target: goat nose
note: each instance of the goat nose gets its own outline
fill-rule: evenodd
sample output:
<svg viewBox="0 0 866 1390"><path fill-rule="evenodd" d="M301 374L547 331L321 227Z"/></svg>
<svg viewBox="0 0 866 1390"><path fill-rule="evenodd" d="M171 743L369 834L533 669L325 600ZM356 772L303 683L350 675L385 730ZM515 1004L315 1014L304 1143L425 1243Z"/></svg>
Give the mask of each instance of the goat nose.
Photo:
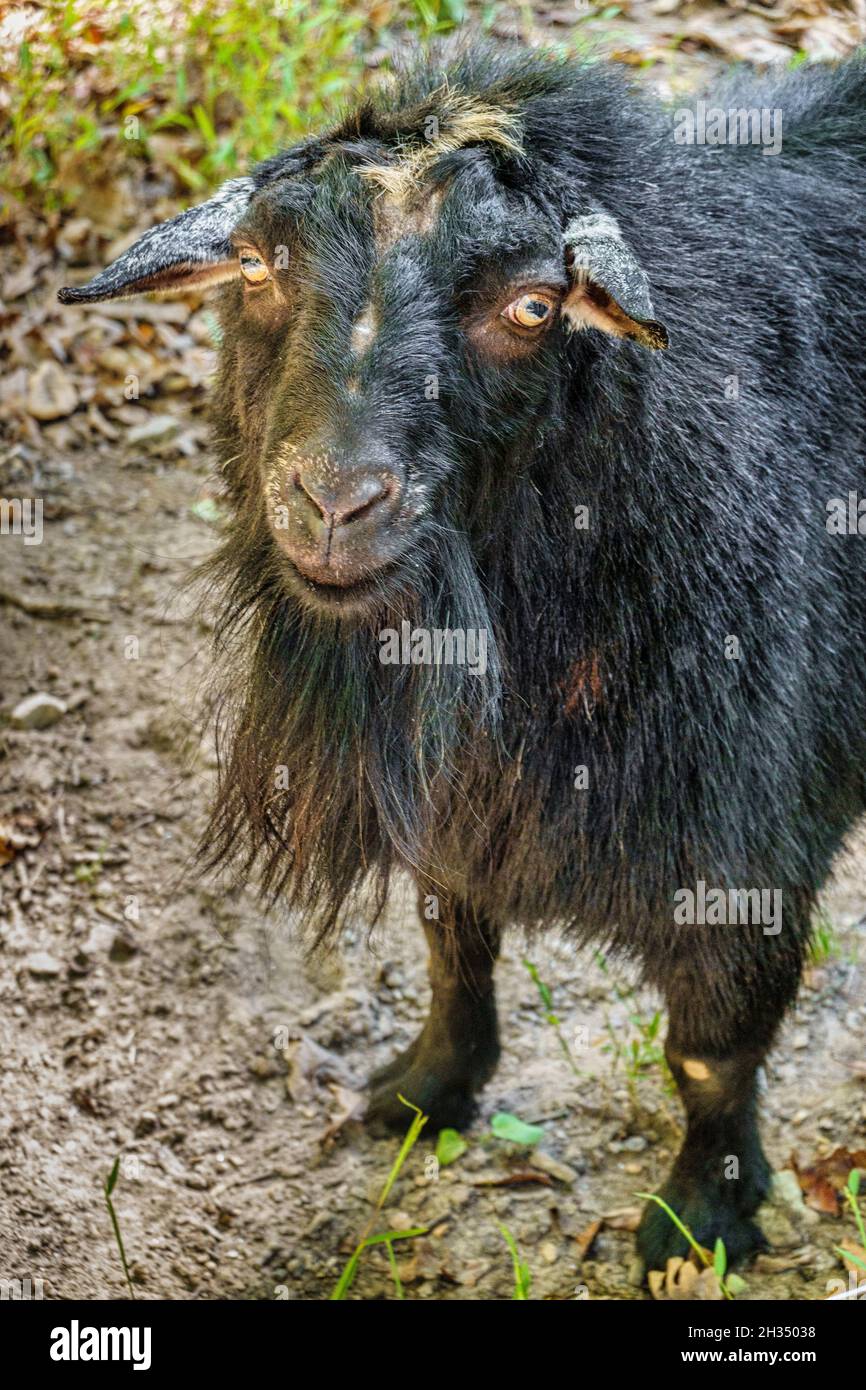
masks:
<svg viewBox="0 0 866 1390"><path fill-rule="evenodd" d="M370 474L362 475L335 486L329 486L318 477L296 470L294 479L296 487L303 492L319 513L327 525L340 526L359 521L390 495L391 486L378 475Z"/></svg>

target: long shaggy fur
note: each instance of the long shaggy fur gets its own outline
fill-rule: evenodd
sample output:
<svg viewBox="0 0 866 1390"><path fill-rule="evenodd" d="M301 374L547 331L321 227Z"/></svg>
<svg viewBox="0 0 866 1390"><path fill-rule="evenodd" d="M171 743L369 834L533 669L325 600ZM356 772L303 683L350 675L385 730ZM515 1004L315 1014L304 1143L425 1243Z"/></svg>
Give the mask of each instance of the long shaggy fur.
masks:
<svg viewBox="0 0 866 1390"><path fill-rule="evenodd" d="M239 323L234 289L226 290L218 423L234 520L208 575L220 594L223 685L220 788L204 850L209 863L235 862L327 935L362 885L372 885L374 912L398 867L502 924L562 927L640 958L659 983L685 968L704 972L706 1013L725 1029L752 1016L761 990L784 992L808 930L811 903L848 828L865 807L866 541L827 533L827 501L863 487L866 264L859 253L866 210L866 71L861 61L757 84L744 78L712 99L719 105L781 108L785 120L782 152L675 145L671 115L603 69L483 49L407 72L335 129L267 162L255 175L260 187L273 183L274 225L295 217L308 289L328 296L327 313L351 317L370 216L345 161L389 164L428 115L444 82L466 102L501 107L519 127L521 149L457 150L437 169L463 191L447 229L468 273L455 292L471 297L498 188L526 213L512 231L515 255L542 222L559 225L597 205L613 215L650 280L656 313L671 331L669 352L649 354L633 343L558 330L531 360L483 370L455 349L454 320L424 274L395 248L387 288L401 336L376 388L381 429L403 449L411 475L432 497L403 566L382 580L378 607L359 620L321 618L291 588L265 516L259 461L285 433L326 408L340 347L305 299L279 343L292 358L291 390ZM717 886L781 888L786 926L776 939L747 927L691 933L687 947L672 926L673 892L700 879ZM414 625L488 628L493 646L484 679L457 668L381 667L375 634L406 619ZM412 367L441 376L439 401L420 409ZM589 530L574 529L579 506L590 507ZM738 638L740 659L725 659L728 637ZM575 768L587 768L588 790L575 789Z"/></svg>

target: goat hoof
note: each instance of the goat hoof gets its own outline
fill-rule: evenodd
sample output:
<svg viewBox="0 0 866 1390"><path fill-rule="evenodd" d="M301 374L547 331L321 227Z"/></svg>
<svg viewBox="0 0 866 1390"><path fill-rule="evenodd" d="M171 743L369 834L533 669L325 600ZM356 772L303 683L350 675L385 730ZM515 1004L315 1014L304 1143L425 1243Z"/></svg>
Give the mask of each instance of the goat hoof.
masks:
<svg viewBox="0 0 866 1390"><path fill-rule="evenodd" d="M672 1177L659 1194L691 1232L697 1242L712 1254L718 1239L723 1241L729 1267L766 1248L767 1242L761 1230L751 1217L763 1194L756 1188L745 1203L742 1195L719 1189L697 1189ZM691 1248L665 1211L655 1203L649 1203L645 1211L637 1234L638 1250L646 1270L665 1270L669 1259L689 1256ZM735 1188L737 1183L731 1182L727 1187Z"/></svg>
<svg viewBox="0 0 866 1390"><path fill-rule="evenodd" d="M371 1078L369 1085L370 1097L365 1116L365 1123L373 1132L394 1131L405 1132L411 1120L411 1111L397 1097L402 1096L426 1115L431 1128L465 1128L471 1121L477 1109L475 1094L492 1072L495 1061L487 1063L468 1076L464 1065L455 1057L453 1067L439 1055L430 1056L422 1046L423 1033L409 1048Z"/></svg>
<svg viewBox="0 0 866 1390"><path fill-rule="evenodd" d="M456 1084L443 1087L433 1078L421 1078L418 1082L411 1078L401 1078L372 1089L364 1118L365 1125L375 1134L394 1132L405 1133L412 1119L412 1111L398 1099L400 1095L420 1109L434 1130L445 1128L463 1129L470 1123L477 1109L477 1104L471 1091L467 1087Z"/></svg>

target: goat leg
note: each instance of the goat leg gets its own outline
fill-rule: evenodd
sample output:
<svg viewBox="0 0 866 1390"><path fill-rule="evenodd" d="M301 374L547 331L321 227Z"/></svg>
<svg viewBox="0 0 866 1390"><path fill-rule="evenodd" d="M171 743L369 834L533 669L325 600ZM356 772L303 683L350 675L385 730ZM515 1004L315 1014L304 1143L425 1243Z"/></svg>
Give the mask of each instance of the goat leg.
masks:
<svg viewBox="0 0 866 1390"><path fill-rule="evenodd" d="M475 1112L475 1094L492 1075L500 1055L493 972L500 945L501 931L462 905L455 905L441 922L422 920L430 954L429 975L432 992L430 1012L421 1032L411 1046L371 1079L366 1121L376 1128L406 1129L409 1117L406 1107L398 1100L398 1092L428 1115L433 1128L465 1126Z"/></svg>
<svg viewBox="0 0 866 1390"><path fill-rule="evenodd" d="M802 964L803 936L788 923L785 936L776 941L746 927L726 929L739 935L728 939L729 959L704 966L676 964L666 983L670 1021L665 1053L686 1112L687 1129L683 1146L660 1194L701 1245L712 1251L718 1238L723 1240L729 1265L766 1245L759 1227L752 1218L768 1191L771 1173L758 1133L758 1072L785 1011L796 992ZM646 1268L664 1270L669 1257L690 1255L688 1244L668 1216L656 1203L647 1206L638 1234L638 1247Z"/></svg>

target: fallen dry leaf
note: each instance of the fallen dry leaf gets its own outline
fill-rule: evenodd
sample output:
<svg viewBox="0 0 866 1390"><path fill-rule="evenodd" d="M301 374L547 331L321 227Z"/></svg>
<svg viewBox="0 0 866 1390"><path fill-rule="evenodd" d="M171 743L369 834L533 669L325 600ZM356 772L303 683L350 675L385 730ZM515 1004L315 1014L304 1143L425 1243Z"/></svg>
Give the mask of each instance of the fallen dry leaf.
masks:
<svg viewBox="0 0 866 1390"><path fill-rule="evenodd" d="M853 1254L858 1259L848 1259L843 1255L839 1255L847 1270L852 1270L866 1279L866 1271L863 1270L866 1263L866 1249L851 1238L846 1237L839 1241L840 1248Z"/></svg>
<svg viewBox="0 0 866 1390"><path fill-rule="evenodd" d="M604 1223L600 1218L593 1221L574 1238L577 1249L577 1260L579 1265L585 1259Z"/></svg>
<svg viewBox="0 0 866 1390"><path fill-rule="evenodd" d="M71 377L55 362L48 360L41 363L30 378L27 399L27 409L32 417L41 421L51 421L69 415L76 409L79 402L79 393Z"/></svg>
<svg viewBox="0 0 866 1390"><path fill-rule="evenodd" d="M2 298L8 301L17 299L27 294L37 285L41 266L46 258L42 258L29 262L6 275L2 283Z"/></svg>
<svg viewBox="0 0 866 1390"><path fill-rule="evenodd" d="M768 37L766 25L758 18L729 11L725 13L716 6L714 12L702 11L680 26L680 31L685 39L717 51L728 60L756 63L774 63L787 61L791 56L791 46Z"/></svg>
<svg viewBox="0 0 866 1390"><path fill-rule="evenodd" d="M484 1177L473 1180L469 1185L475 1187L501 1187L536 1184L549 1187L553 1185L552 1179L545 1173L538 1170L514 1170L506 1174L493 1177Z"/></svg>
<svg viewBox="0 0 866 1390"><path fill-rule="evenodd" d="M668 1260L665 1272L649 1270L647 1278L652 1298L661 1301L720 1301L725 1297L714 1269L706 1267L700 1271L691 1261L677 1257Z"/></svg>
<svg viewBox="0 0 866 1390"><path fill-rule="evenodd" d="M0 819L0 864L10 863L25 848L35 848L40 842L41 836L37 830L35 821L29 816L22 815Z"/></svg>
<svg viewBox="0 0 866 1390"><path fill-rule="evenodd" d="M759 1253L754 1262L754 1270L758 1273L775 1274L798 1268L811 1266L815 1262L816 1250L811 1246L806 1246L777 1255L770 1255L766 1253Z"/></svg>
<svg viewBox="0 0 866 1390"><path fill-rule="evenodd" d="M642 1215L642 1207L626 1207L614 1209L603 1215L602 1220L608 1228L617 1230L637 1231Z"/></svg>
<svg viewBox="0 0 866 1390"><path fill-rule="evenodd" d="M855 1168L866 1171L866 1150L850 1151L842 1145L825 1157L817 1159L812 1166L800 1167L795 1154L790 1155L789 1166L796 1175L804 1195L806 1205L824 1214L839 1215L841 1208L841 1194L845 1187L851 1170Z"/></svg>

